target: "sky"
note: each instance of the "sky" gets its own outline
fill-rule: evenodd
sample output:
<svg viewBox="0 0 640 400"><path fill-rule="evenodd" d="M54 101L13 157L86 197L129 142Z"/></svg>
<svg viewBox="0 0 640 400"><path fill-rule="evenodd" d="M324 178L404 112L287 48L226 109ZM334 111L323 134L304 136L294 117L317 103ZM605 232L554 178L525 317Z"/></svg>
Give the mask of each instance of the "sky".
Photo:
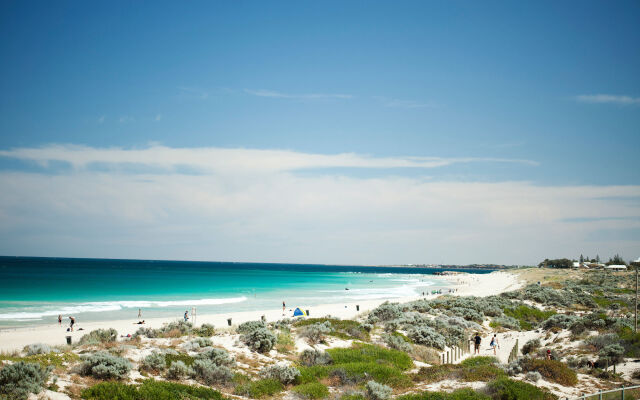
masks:
<svg viewBox="0 0 640 400"><path fill-rule="evenodd" d="M435 1L211 2L4 2L0 3L0 255L201 260L345 264L446 263L536 264L545 258L621 255L626 261L640 257L640 4L636 1L439 2Z"/></svg>

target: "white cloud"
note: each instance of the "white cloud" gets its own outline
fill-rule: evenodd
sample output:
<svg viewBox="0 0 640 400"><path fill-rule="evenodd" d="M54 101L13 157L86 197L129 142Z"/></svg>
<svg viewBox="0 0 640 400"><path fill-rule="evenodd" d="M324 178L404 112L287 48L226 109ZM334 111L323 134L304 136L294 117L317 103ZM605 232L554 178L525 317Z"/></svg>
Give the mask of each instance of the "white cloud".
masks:
<svg viewBox="0 0 640 400"><path fill-rule="evenodd" d="M184 97L193 98L197 99L204 100L208 99L209 95L209 93L205 90L199 88L193 87L180 86L178 89L180 91L180 95Z"/></svg>
<svg viewBox="0 0 640 400"><path fill-rule="evenodd" d="M383 166L413 163L437 166L429 160L401 158L374 158L350 154L331 156L281 151L231 149L175 149L158 146L137 150L63 146L3 151L0 155L42 162L64 160L74 163L76 170L53 174L0 171L0 254L290 262L375 264L433 262L466 263L473 262L534 263L542 259L569 256L587 252L604 256L620 252L625 258L636 257L640 247L636 238L585 243L594 231L638 228L638 219L594 219L603 216L637 216L637 204L618 200L640 198L640 186L540 186L525 182L440 182L401 176L354 178L328 170L321 174L296 174L296 169L342 165L353 166ZM92 163L140 163L153 166L181 165L191 159L207 173L192 175L166 172L134 174L85 168ZM576 224L561 219L592 217L593 221Z"/></svg>
<svg viewBox="0 0 640 400"><path fill-rule="evenodd" d="M93 163L110 164L138 164L160 168L170 171L178 167L188 166L200 172L206 173L226 171L236 173L267 173L305 169L320 168L434 168L460 163L487 162L516 163L531 165L537 165L535 161L518 159L507 159L480 157L451 158L433 157L375 157L350 153L331 155L304 153L285 150L272 150L211 148L173 148L157 145L142 149L98 148L70 145L52 145L39 148L22 148L0 151L0 156L36 162L46 166L51 161L63 161L71 164L76 168L86 168Z"/></svg>
<svg viewBox="0 0 640 400"><path fill-rule="evenodd" d="M154 119L156 122L161 120L163 116L162 114L158 113L154 118Z"/></svg>
<svg viewBox="0 0 640 400"><path fill-rule="evenodd" d="M275 98L294 99L304 99L308 100L317 99L350 99L354 96L347 94L329 94L321 93L299 94L289 94L276 91L266 90L258 90L244 89L244 92L251 95L261 97Z"/></svg>
<svg viewBox="0 0 640 400"><path fill-rule="evenodd" d="M124 115L119 118L119 122L122 123L127 123L134 122L135 120L135 118L133 117Z"/></svg>
<svg viewBox="0 0 640 400"><path fill-rule="evenodd" d="M634 97L622 95L598 94L593 95L579 95L574 97L576 101L585 103L604 104L608 103L613 104L627 105L640 104L640 97Z"/></svg>

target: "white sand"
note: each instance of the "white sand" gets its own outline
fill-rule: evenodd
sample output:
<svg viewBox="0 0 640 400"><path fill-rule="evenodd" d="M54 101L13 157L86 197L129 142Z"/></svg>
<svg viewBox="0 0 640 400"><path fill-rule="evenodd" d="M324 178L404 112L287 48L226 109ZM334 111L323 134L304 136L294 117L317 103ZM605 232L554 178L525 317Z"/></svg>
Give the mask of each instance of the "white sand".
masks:
<svg viewBox="0 0 640 400"><path fill-rule="evenodd" d="M36 343L43 343L51 345L62 345L66 343L66 336L71 336L75 344L81 336L93 330L113 328L117 330L119 335L133 334L141 325L134 324L135 320L101 321L84 323L78 319L75 332L66 332L67 325L60 326L53 324L35 327L9 329L0 331L0 351L8 351L20 349L29 344ZM457 288L455 295L465 295L486 296L498 294L502 292L516 289L521 286L516 275L501 271L488 274L465 274L432 278L442 280ZM321 317L329 315L343 319L353 318L360 313L369 311L386 301L401 302L416 301L416 297L401 298L369 300L349 303L310 306L300 305L302 309L309 309L311 317ZM264 315L267 321L273 321L292 316L293 310L288 309L284 317L281 308L268 310L235 312L231 311L225 314L197 315L196 322L198 326L204 323L212 324L217 328L227 327L227 318L232 318L233 325L252 320L257 320ZM163 324L177 319L175 318L156 318L146 320L145 327L158 328ZM360 305L360 311L356 311L356 305ZM436 296L430 295L426 298L432 298ZM84 328L79 332L77 328Z"/></svg>

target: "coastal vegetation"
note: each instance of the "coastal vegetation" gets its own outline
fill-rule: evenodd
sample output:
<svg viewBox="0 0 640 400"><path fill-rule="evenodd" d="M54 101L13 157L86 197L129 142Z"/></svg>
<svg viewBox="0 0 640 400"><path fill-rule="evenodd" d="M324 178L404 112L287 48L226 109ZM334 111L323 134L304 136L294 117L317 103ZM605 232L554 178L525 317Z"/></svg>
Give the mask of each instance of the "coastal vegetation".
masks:
<svg viewBox="0 0 640 400"><path fill-rule="evenodd" d="M188 322L176 321L155 329L141 327L132 338L120 338L114 329L90 331L74 346L53 347L38 343L27 346L20 352L0 354L0 398L21 399L45 391L57 391L73 398L98 399L220 399L233 396L256 398L292 396L301 399L389 400L456 399L551 399L640 381L640 372L629 368L628 358L640 357L640 335L633 330L633 289L627 273L610 273L602 271L572 272L571 279L560 281L554 271L546 278L538 272L537 281L514 291L483 297L446 295L404 303L386 303L349 321L333 317L285 319L271 322L249 321L234 327L217 329L210 325L195 327ZM485 339L496 333L512 347L516 338L521 338L510 359L495 357L484 351L481 356L465 355L446 364L442 355L454 348L462 349L477 332Z"/></svg>

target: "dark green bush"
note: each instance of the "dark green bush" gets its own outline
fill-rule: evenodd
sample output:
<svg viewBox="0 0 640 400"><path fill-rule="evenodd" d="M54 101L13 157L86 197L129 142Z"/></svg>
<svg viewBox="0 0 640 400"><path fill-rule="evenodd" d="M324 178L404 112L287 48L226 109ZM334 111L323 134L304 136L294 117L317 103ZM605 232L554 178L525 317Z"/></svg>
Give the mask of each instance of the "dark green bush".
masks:
<svg viewBox="0 0 640 400"><path fill-rule="evenodd" d="M492 398L495 400L552 400L557 398L556 396L537 387L528 383L505 378L501 378L489 383L488 388Z"/></svg>
<svg viewBox="0 0 640 400"><path fill-rule="evenodd" d="M183 353L179 353L175 354L168 353L164 355L165 365L168 368L175 361L182 361L185 365L190 366L192 365L195 359L191 356L187 354Z"/></svg>
<svg viewBox="0 0 640 400"><path fill-rule="evenodd" d="M349 348L336 348L327 350L332 359L334 364L339 364L359 362L381 362L389 364L401 370L406 370L412 367L413 363L410 357L404 352L392 349L387 349L379 346L367 344L356 344Z"/></svg>
<svg viewBox="0 0 640 400"><path fill-rule="evenodd" d="M267 396L271 396L282 391L284 387L281 382L275 379L263 379L259 380L237 385L234 391L235 394L252 398L261 398Z"/></svg>
<svg viewBox="0 0 640 400"><path fill-rule="evenodd" d="M504 308L503 312L507 316L514 318L519 322L521 329L526 330L530 330L543 321L547 319L556 313L555 311L543 311L535 307L531 307L523 304L512 308Z"/></svg>
<svg viewBox="0 0 640 400"><path fill-rule="evenodd" d="M99 379L123 379L127 377L131 367L131 365L129 361L121 357L115 356L107 352L102 351L84 357L84 361L80 367L80 374L87 376L89 375Z"/></svg>
<svg viewBox="0 0 640 400"><path fill-rule="evenodd" d="M313 382L301 385L300 385L293 388L293 391L301 397L308 399L320 399L328 397L329 393L328 388L324 385L318 382Z"/></svg>
<svg viewBox="0 0 640 400"><path fill-rule="evenodd" d="M491 365L498 364L499 360L495 357L491 356L478 356L474 357L470 357L462 361L459 365L466 367L474 367L482 365Z"/></svg>
<svg viewBox="0 0 640 400"><path fill-rule="evenodd" d="M555 360L524 358L519 362L524 372L535 371L540 373L545 379L565 386L575 386L578 382L576 373L565 364L559 361Z"/></svg>
<svg viewBox="0 0 640 400"><path fill-rule="evenodd" d="M93 344L113 342L117 341L117 331L111 328L109 329L100 329L92 331L89 333L82 336L79 342L81 345L88 344Z"/></svg>
<svg viewBox="0 0 640 400"><path fill-rule="evenodd" d="M207 399L220 400L224 399L219 392L209 388L168 382L149 380L145 380L140 386L126 384L118 382L103 382L86 389L82 393L82 398L89 400L173 400L179 399L192 400L203 400Z"/></svg>
<svg viewBox="0 0 640 400"><path fill-rule="evenodd" d="M13 364L3 367L0 371L0 390L1 398L16 399L26 399L30 393L36 394L40 392L48 379L50 371L54 368L50 367L43 367L38 364L19 361Z"/></svg>
<svg viewBox="0 0 640 400"><path fill-rule="evenodd" d="M398 400L491 400L491 398L485 394L477 392L471 389L466 388L464 389L458 389L452 392L431 392L427 391L421 393L404 395L396 398Z"/></svg>

